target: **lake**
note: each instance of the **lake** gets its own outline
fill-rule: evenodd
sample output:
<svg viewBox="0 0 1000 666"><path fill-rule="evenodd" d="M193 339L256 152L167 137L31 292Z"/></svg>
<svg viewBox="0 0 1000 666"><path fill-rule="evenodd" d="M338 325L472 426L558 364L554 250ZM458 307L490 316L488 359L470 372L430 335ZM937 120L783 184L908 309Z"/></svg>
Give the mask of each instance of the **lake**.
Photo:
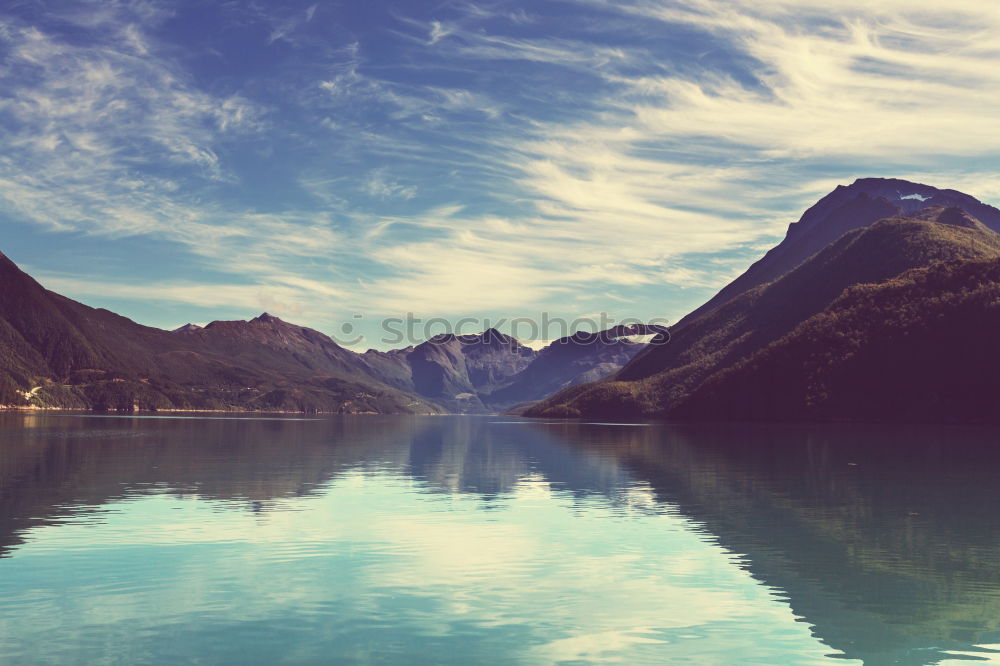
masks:
<svg viewBox="0 0 1000 666"><path fill-rule="evenodd" d="M0 413L0 663L7 664L808 664L1000 664L1000 432L994 429L851 426L684 426L522 421L501 417L266 417L255 415L100 416L81 413Z"/></svg>

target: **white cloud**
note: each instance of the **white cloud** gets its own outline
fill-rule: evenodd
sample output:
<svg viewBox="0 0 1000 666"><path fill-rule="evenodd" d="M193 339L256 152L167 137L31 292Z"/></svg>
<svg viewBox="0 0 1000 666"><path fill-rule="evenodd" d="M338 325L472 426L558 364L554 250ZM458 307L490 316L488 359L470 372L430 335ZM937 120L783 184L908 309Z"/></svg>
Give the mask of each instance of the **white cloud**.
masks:
<svg viewBox="0 0 1000 666"><path fill-rule="evenodd" d="M786 1L721 3L696 0L683 3L593 3L665 22L665 28L679 23L715 33L745 57L759 85L749 85L731 76L699 71L696 76L663 73L641 49L630 51L550 39L515 39L452 26L449 34L461 38L436 45L471 59L531 59L573 68L586 64L616 90L597 104L604 112L587 121L536 123L532 131L493 144L537 212L519 218L494 221L462 215L421 223L440 232L435 238L370 249L376 259L397 269L397 275L377 282L384 307L411 305L433 311L505 308L551 300L592 285L645 285L718 286L739 272L809 204L843 179L803 177L799 169L855 163L860 176L887 164L910 164L905 173L938 183L943 175L930 169L940 155L982 155L1000 151L1000 136L993 132L1000 99L1000 9L962 1L942 12L936 3L790 2ZM948 182L976 185L968 190L988 197L997 187L972 176L951 173ZM746 247L732 264L705 261L693 257ZM644 74L623 75L613 62L637 63Z"/></svg>
<svg viewBox="0 0 1000 666"><path fill-rule="evenodd" d="M390 198L411 199L415 197L417 193L417 187L413 185L408 185L404 186L387 175L386 168L382 167L370 172L366 180L363 185L363 190L371 197Z"/></svg>
<svg viewBox="0 0 1000 666"><path fill-rule="evenodd" d="M304 12L297 12L284 18L277 18L264 11L259 12L259 18L272 25L267 41L269 46L280 40L286 41L295 46L297 41L292 37L294 33L304 25L311 22L315 15L318 5L310 5Z"/></svg>
<svg viewBox="0 0 1000 666"><path fill-rule="evenodd" d="M31 274L44 286L57 292L71 294L78 299L131 300L169 304L178 304L207 309L227 309L238 308L250 313L267 311L283 317L307 317L315 319L328 317L335 306L345 297L344 293L324 282L286 275L272 275L254 276L257 282L244 284L223 283L207 284L184 281L110 281L32 270Z"/></svg>
<svg viewBox="0 0 1000 666"><path fill-rule="evenodd" d="M228 148L283 121L243 96L201 91L144 26L163 17L162 10L133 3L96 3L73 15L78 24L116 39L89 46L57 39L41 29L11 21L1 37L7 50L0 111L18 120L0 155L0 195L11 210L51 229L112 236L147 235L180 244L215 269L248 275L299 304L311 298L389 314L414 310L439 315L575 305L594 310L662 284L666 309L672 287L712 288L729 279L778 238L803 209L840 182L862 175L894 175L956 188L995 202L1000 199L996 169L982 170L1000 154L1000 5L968 0L941 5L930 0L741 0L629 1L579 0L576 18L598 7L604 16L673 39L676 31L705 33L727 57L725 68L702 58L682 68L660 59L642 39L608 40L603 18L558 38L537 30L538 18L507 7L459 6L459 14L424 22L397 17L410 31L394 77L365 57L367 42L326 47L302 79L302 111L316 114L315 141L344 159L360 154L356 172L326 172L323 164L305 164L293 177L310 200L266 213L227 205L214 196L236 180ZM265 22L272 42L315 30L327 14L313 7ZM483 71L531 99L530 104L473 83ZM168 283L163 292L198 300L205 296ZM562 87L559 70L592 84ZM241 303L254 298L242 285L230 294ZM424 199L437 203L421 213L415 206ZM410 215L386 215L406 205Z"/></svg>
<svg viewBox="0 0 1000 666"><path fill-rule="evenodd" d="M297 304L306 301L306 289L316 297L333 297L333 286L300 275L304 260L329 259L332 248L345 246L330 214L295 211L267 214L223 206L213 199L218 186L236 179L218 155L220 146L262 130L265 111L236 95L211 96L195 87L137 26L110 7L87 17L92 30L126 36L124 43L71 43L52 37L36 27L9 23L4 39L9 50L6 68L0 72L6 87L0 95L0 110L15 118L17 131L6 137L0 161L0 198L15 215L58 232L70 231L115 238L143 235L170 241L203 258L215 270L238 273L245 279L261 279L258 286L108 285L98 280L54 281L77 296L115 294L143 299L154 293L167 300L197 304L260 304L261 298Z"/></svg>
<svg viewBox="0 0 1000 666"><path fill-rule="evenodd" d="M943 5L927 1L863 3L850 0L791 2L784 0L753 2L741 0L728 4L691 0L683 4L635 3L626 6L644 16L672 24L683 23L715 33L755 62L751 70L762 85L753 89L727 76L684 78L669 76L648 76L620 79L627 90L654 98L652 103L625 102L621 105L644 131L675 137L724 139L736 145L750 148L762 157L848 157L881 159L982 154L1000 148L1000 139L990 130L995 111L1000 104L1000 5L965 1Z"/></svg>
<svg viewBox="0 0 1000 666"><path fill-rule="evenodd" d="M452 33L452 30L446 27L440 21L432 21L430 33L428 39L428 44L433 45L445 37Z"/></svg>

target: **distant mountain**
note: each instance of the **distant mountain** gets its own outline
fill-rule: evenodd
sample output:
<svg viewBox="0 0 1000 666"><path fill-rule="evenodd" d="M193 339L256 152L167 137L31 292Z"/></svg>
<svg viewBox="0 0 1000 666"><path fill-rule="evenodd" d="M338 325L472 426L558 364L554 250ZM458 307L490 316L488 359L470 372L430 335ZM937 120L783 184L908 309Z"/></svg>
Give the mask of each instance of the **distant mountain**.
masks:
<svg viewBox="0 0 1000 666"><path fill-rule="evenodd" d="M411 348L387 352L371 350L362 355L372 375L391 385L416 393L440 404L450 411L460 413L482 413L490 411L485 400L496 388L503 385L529 365L537 353L511 337L491 328L479 334L467 335L442 334Z"/></svg>
<svg viewBox="0 0 1000 666"><path fill-rule="evenodd" d="M189 323L170 332L144 326L108 311L87 306L45 289L0 253L0 405L133 411L177 409L346 412L353 413L494 413L519 402L535 400L561 388L616 372L643 347L624 338L646 333L646 327L620 327L598 334L579 334L555 342L539 352L492 328L477 335L440 335L416 346L398 350L360 354L347 350L319 331L292 324L266 313L248 321L214 321L203 327Z"/></svg>
<svg viewBox="0 0 1000 666"><path fill-rule="evenodd" d="M532 362L507 385L494 391L489 397L489 403L501 409L515 404L536 401L565 388L602 379L613 374L619 370L644 348L644 344L633 342L630 338L637 336L650 336L660 332L644 325L636 325L629 327L618 327L597 333L580 332L554 341L539 351Z"/></svg>
<svg viewBox="0 0 1000 666"><path fill-rule="evenodd" d="M892 217L852 229L780 277L744 289L728 299L714 299L716 306L697 310L671 329L671 343L647 347L610 380L569 388L531 407L525 413L532 416L715 418L707 392L699 392L702 385L715 385L716 376L747 363L755 354L789 334L812 317L822 317L846 289L855 285L887 283L907 270L931 266L941 261L982 261L1000 257L1000 236L968 210L957 206L926 205L903 217ZM940 190L916 190L929 204ZM766 418L783 418L777 404ZM836 417L832 408L823 413L825 418ZM754 388L767 396L766 386ZM813 349L813 354L825 354L822 349ZM947 193L956 200L960 193ZM885 183L902 183L906 181L879 181Z"/></svg>
<svg viewBox="0 0 1000 666"><path fill-rule="evenodd" d="M263 371L280 371L288 376L320 375L354 379L361 382L371 379L354 353L340 346L327 336L315 330L288 323L266 312L248 321L213 321L203 328L175 331L188 343L249 367L259 368Z"/></svg>
<svg viewBox="0 0 1000 666"><path fill-rule="evenodd" d="M456 413L485 413L499 411L518 403L539 399L561 388L602 378L617 371L644 346L629 340L627 336L646 335L651 332L646 326L638 326L620 327L599 333L580 332L552 342L540 351L524 346L517 340L494 329L473 335L442 334L414 347L386 352L371 350L362 355L371 375L392 386L418 394Z"/></svg>
<svg viewBox="0 0 1000 666"><path fill-rule="evenodd" d="M0 405L127 410L140 409L234 409L351 412L440 412L439 406L384 384L368 375L356 356L317 331L289 324L265 314L249 322L214 322L203 328L187 326L172 332L143 326L106 310L92 308L47 290L0 253Z"/></svg>

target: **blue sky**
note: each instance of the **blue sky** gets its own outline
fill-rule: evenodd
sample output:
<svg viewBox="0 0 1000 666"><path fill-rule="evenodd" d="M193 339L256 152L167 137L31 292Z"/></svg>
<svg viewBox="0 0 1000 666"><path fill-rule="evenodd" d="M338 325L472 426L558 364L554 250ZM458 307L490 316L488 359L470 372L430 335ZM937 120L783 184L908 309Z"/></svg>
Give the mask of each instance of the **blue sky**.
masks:
<svg viewBox="0 0 1000 666"><path fill-rule="evenodd" d="M499 318L592 315L679 319L776 243L805 207L838 184L869 175L906 177L963 191L999 204L1000 4L983 0L764 0L453 2L287 2L7 1L0 8L0 219L6 232L0 249L53 290L158 327L253 316L264 310L332 334L347 320L366 336L356 347L379 346L381 317Z"/></svg>

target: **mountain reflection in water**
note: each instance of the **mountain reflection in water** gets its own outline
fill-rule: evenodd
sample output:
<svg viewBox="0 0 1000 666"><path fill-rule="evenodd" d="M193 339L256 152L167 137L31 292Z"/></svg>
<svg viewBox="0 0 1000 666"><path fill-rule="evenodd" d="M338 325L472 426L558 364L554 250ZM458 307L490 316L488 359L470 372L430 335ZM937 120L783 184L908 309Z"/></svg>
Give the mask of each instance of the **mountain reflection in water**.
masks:
<svg viewBox="0 0 1000 666"><path fill-rule="evenodd" d="M580 662L809 663L848 658L871 664L929 664L971 659L998 663L1000 634L1000 489L996 482L996 429L850 426L650 426L520 421L494 417L149 418L30 413L0 415L0 660L12 663L158 663L202 660L213 663L414 663L537 663Z"/></svg>

